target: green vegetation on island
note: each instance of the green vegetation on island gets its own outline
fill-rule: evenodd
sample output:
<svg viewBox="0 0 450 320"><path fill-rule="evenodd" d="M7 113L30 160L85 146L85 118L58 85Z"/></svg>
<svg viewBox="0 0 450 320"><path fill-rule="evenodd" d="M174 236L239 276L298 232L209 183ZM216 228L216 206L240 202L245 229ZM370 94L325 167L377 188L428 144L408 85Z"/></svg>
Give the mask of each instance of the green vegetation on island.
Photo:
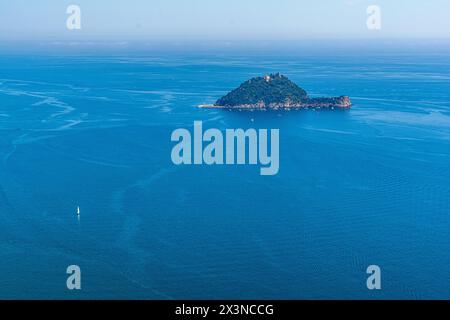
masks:
<svg viewBox="0 0 450 320"><path fill-rule="evenodd" d="M309 98L307 92L286 77L277 73L251 79L243 83L236 89L221 98L213 105L201 106L204 107L217 108L260 109L277 109L326 108L351 108L351 103L349 97L345 96L326 98Z"/></svg>
<svg viewBox="0 0 450 320"><path fill-rule="evenodd" d="M307 92L301 88L284 76L279 74L262 77L253 78L245 82L238 88L232 91L217 101L215 105L225 106L248 105L263 102L267 105L274 103L283 103L290 100L293 103L300 103L306 99L307 99Z"/></svg>

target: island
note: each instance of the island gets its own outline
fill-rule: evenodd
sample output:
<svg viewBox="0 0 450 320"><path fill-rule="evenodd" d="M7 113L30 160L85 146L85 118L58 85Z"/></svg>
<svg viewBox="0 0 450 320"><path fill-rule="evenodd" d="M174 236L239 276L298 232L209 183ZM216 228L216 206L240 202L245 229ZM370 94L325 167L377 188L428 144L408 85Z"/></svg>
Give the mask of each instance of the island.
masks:
<svg viewBox="0 0 450 320"><path fill-rule="evenodd" d="M235 109L259 110L276 109L347 109L351 108L352 104L348 96L332 97L323 97L313 98L309 97L306 91L287 78L287 77L278 73L250 79L239 86L240 87L230 92L221 98L213 105L201 105L200 108Z"/></svg>

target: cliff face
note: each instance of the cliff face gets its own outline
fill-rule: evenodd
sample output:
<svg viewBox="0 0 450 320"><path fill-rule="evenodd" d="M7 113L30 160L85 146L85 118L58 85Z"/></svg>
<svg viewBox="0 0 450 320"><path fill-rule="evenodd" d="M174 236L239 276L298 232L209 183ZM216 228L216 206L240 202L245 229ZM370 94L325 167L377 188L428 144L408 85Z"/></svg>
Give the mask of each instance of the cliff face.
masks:
<svg viewBox="0 0 450 320"><path fill-rule="evenodd" d="M299 87L286 77L279 74L275 74L251 79L245 82L239 87L218 100L213 106L202 106L205 107L219 108L240 109L291 109L314 108L333 108L348 109L352 105L349 97L345 96L324 98L309 98L305 90Z"/></svg>

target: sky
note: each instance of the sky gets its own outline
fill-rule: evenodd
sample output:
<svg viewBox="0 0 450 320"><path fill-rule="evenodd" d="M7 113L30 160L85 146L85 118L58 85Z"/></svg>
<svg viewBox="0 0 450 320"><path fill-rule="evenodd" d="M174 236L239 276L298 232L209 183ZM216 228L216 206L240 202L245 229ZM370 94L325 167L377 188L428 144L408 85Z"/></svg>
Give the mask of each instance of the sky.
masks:
<svg viewBox="0 0 450 320"><path fill-rule="evenodd" d="M0 41L23 40L109 40L194 39L241 40L253 39L264 40L280 39L293 40L322 38L329 39L388 38L450 38L450 1L446 0L288 0L87 0L0 0ZM66 10L71 3L81 7L81 30L68 30L66 26L67 15ZM366 24L368 17L366 10L369 5L378 5L381 10L381 30L369 30Z"/></svg>

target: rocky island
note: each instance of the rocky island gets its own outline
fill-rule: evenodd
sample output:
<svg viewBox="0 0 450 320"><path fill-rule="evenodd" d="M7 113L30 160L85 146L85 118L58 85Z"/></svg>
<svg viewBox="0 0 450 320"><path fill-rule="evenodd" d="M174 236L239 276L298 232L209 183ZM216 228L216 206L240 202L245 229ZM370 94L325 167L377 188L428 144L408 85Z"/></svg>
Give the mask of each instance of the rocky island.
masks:
<svg viewBox="0 0 450 320"><path fill-rule="evenodd" d="M258 77L250 79L242 84L237 88L218 100L214 105L203 105L199 107L204 108L233 109L263 110L268 109L304 109L309 108L318 109L322 108L331 109L349 109L352 105L349 96L314 98L310 98L305 90L301 88L284 76L279 74L271 74L263 77Z"/></svg>

